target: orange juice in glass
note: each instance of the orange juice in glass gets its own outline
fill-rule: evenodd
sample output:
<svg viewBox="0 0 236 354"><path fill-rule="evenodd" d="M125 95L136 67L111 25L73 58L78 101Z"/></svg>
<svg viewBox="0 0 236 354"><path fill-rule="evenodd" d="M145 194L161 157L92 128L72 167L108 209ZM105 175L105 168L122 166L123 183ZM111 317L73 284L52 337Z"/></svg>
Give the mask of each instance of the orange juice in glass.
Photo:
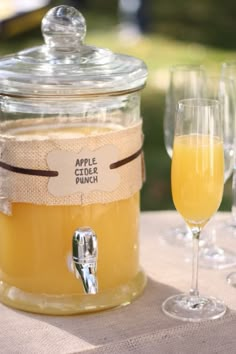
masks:
<svg viewBox="0 0 236 354"><path fill-rule="evenodd" d="M210 138L210 136L195 134L191 135L176 136L174 142L174 150L171 173L172 189L173 200L176 208L188 223L196 222L203 227L206 222L215 212L218 208L222 199L224 175L223 144L221 140L217 137Z"/></svg>

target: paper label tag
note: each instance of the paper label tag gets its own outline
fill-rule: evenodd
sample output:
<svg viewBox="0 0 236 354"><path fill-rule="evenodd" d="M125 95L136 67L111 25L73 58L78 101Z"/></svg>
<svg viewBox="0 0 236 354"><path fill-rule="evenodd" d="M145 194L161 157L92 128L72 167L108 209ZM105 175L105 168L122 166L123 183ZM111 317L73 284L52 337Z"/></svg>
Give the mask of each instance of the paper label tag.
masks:
<svg viewBox="0 0 236 354"><path fill-rule="evenodd" d="M103 191L110 192L115 190L120 185L120 176L117 170L110 170L110 164L118 160L119 154L118 148L113 145L106 145L94 151L84 147L79 153L69 152L71 151L56 150L49 152L47 156L47 162L50 170L58 171L58 176L49 178L48 191L54 196L59 197L71 195L78 192L83 193L88 193L92 191Z"/></svg>

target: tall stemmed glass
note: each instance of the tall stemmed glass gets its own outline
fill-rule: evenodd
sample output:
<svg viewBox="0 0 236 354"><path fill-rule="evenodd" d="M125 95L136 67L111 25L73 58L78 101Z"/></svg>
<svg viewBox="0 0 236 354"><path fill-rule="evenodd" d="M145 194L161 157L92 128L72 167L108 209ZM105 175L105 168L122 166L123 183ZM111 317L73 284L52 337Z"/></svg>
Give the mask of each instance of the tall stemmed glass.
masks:
<svg viewBox="0 0 236 354"><path fill-rule="evenodd" d="M234 160L234 168L232 182L232 199L231 216L231 220L228 221L228 226L229 226L236 230L236 164ZM222 78L227 78L233 80L235 86L236 88L236 61L228 61L230 62L226 62L222 63L222 68L221 72ZM236 138L236 125L234 128L234 135ZM236 93L234 99L236 102ZM236 141L234 141L234 144L236 144ZM236 159L236 153L235 155L235 161Z"/></svg>
<svg viewBox="0 0 236 354"><path fill-rule="evenodd" d="M173 201L177 210L181 215L192 232L193 242L192 282L189 294L180 294L169 297L162 305L163 311L168 315L175 318L187 321L199 321L219 318L225 313L226 307L221 300L212 297L200 296L198 288L198 260L199 242L202 229L217 210L222 200L224 181L224 153L220 103L216 100L204 99L198 99L193 98L179 101L177 109L175 132L171 170L171 181Z"/></svg>
<svg viewBox="0 0 236 354"><path fill-rule="evenodd" d="M218 99L221 103L222 113L223 137L224 145L224 160L225 164L224 175L225 184L233 172L234 158L235 121L236 109L236 99L235 86L233 80L217 75L206 75L204 79L203 91L202 92L202 97L214 99ZM236 263L236 254L232 252L219 247L216 242L216 236L218 229L217 224L212 224L210 228L207 228L204 234L204 242L201 248L199 257L201 266L209 268L220 269L225 269L234 266Z"/></svg>
<svg viewBox="0 0 236 354"><path fill-rule="evenodd" d="M173 146L175 123L175 116L176 106L179 100L194 97L200 97L202 89L203 79L205 75L205 71L203 67L199 65L184 64L186 65L181 64L170 67L169 74L169 86L166 95L166 99L163 125L164 133L164 139L166 150L170 158L172 158ZM165 241L177 246L182 246L188 244L191 239L191 235L187 227L183 224L170 229L163 236Z"/></svg>
<svg viewBox="0 0 236 354"><path fill-rule="evenodd" d="M234 230L236 230L236 140L235 142L235 150L234 163L234 167L232 183L232 200L231 215L231 219L226 223ZM232 79L236 86L236 61L227 61L229 62L224 62L222 65L222 69L221 74L222 72L222 77L226 77ZM230 273L227 277L227 281L231 286L236 287L236 273L235 271ZM235 138L236 136L236 128L235 130ZM235 95L235 99L236 101L236 97Z"/></svg>

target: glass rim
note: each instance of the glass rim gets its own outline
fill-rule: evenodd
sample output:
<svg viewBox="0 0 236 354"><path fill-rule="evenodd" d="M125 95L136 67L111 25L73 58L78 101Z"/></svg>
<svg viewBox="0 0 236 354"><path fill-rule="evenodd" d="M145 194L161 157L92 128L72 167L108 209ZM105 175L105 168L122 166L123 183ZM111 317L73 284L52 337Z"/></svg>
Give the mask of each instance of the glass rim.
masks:
<svg viewBox="0 0 236 354"><path fill-rule="evenodd" d="M205 77L207 83L208 79L209 81L213 81L214 80L219 82L217 83L225 82L229 82L234 83L235 80L232 77L228 76L224 76L223 74L217 73L209 73L211 74L206 74ZM235 64L236 66L236 62L235 60Z"/></svg>
<svg viewBox="0 0 236 354"><path fill-rule="evenodd" d="M200 98L190 98L182 99L178 101L178 108L179 106L194 107L215 107L219 106L220 108L220 101L216 99L207 98L203 98L199 97Z"/></svg>
<svg viewBox="0 0 236 354"><path fill-rule="evenodd" d="M232 59L233 60L229 60L222 63L222 67L231 66L236 66L236 60Z"/></svg>
<svg viewBox="0 0 236 354"><path fill-rule="evenodd" d="M172 72L176 70L177 69L182 69L182 71L190 71L194 69L200 71L205 71L205 69L203 65L201 64L189 64L185 63L187 64L177 64L170 66L169 70L171 71L169 72Z"/></svg>

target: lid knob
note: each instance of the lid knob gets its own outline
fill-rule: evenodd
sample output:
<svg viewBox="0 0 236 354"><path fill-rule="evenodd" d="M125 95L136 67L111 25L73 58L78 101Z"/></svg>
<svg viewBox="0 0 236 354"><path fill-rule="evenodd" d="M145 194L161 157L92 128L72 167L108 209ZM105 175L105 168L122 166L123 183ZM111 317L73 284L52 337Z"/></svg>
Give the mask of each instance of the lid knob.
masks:
<svg viewBox="0 0 236 354"><path fill-rule="evenodd" d="M78 50L83 43L86 33L86 22L84 17L78 10L73 7L62 5L53 8L47 12L42 21L41 29L46 45L52 49L60 51L69 51Z"/></svg>

